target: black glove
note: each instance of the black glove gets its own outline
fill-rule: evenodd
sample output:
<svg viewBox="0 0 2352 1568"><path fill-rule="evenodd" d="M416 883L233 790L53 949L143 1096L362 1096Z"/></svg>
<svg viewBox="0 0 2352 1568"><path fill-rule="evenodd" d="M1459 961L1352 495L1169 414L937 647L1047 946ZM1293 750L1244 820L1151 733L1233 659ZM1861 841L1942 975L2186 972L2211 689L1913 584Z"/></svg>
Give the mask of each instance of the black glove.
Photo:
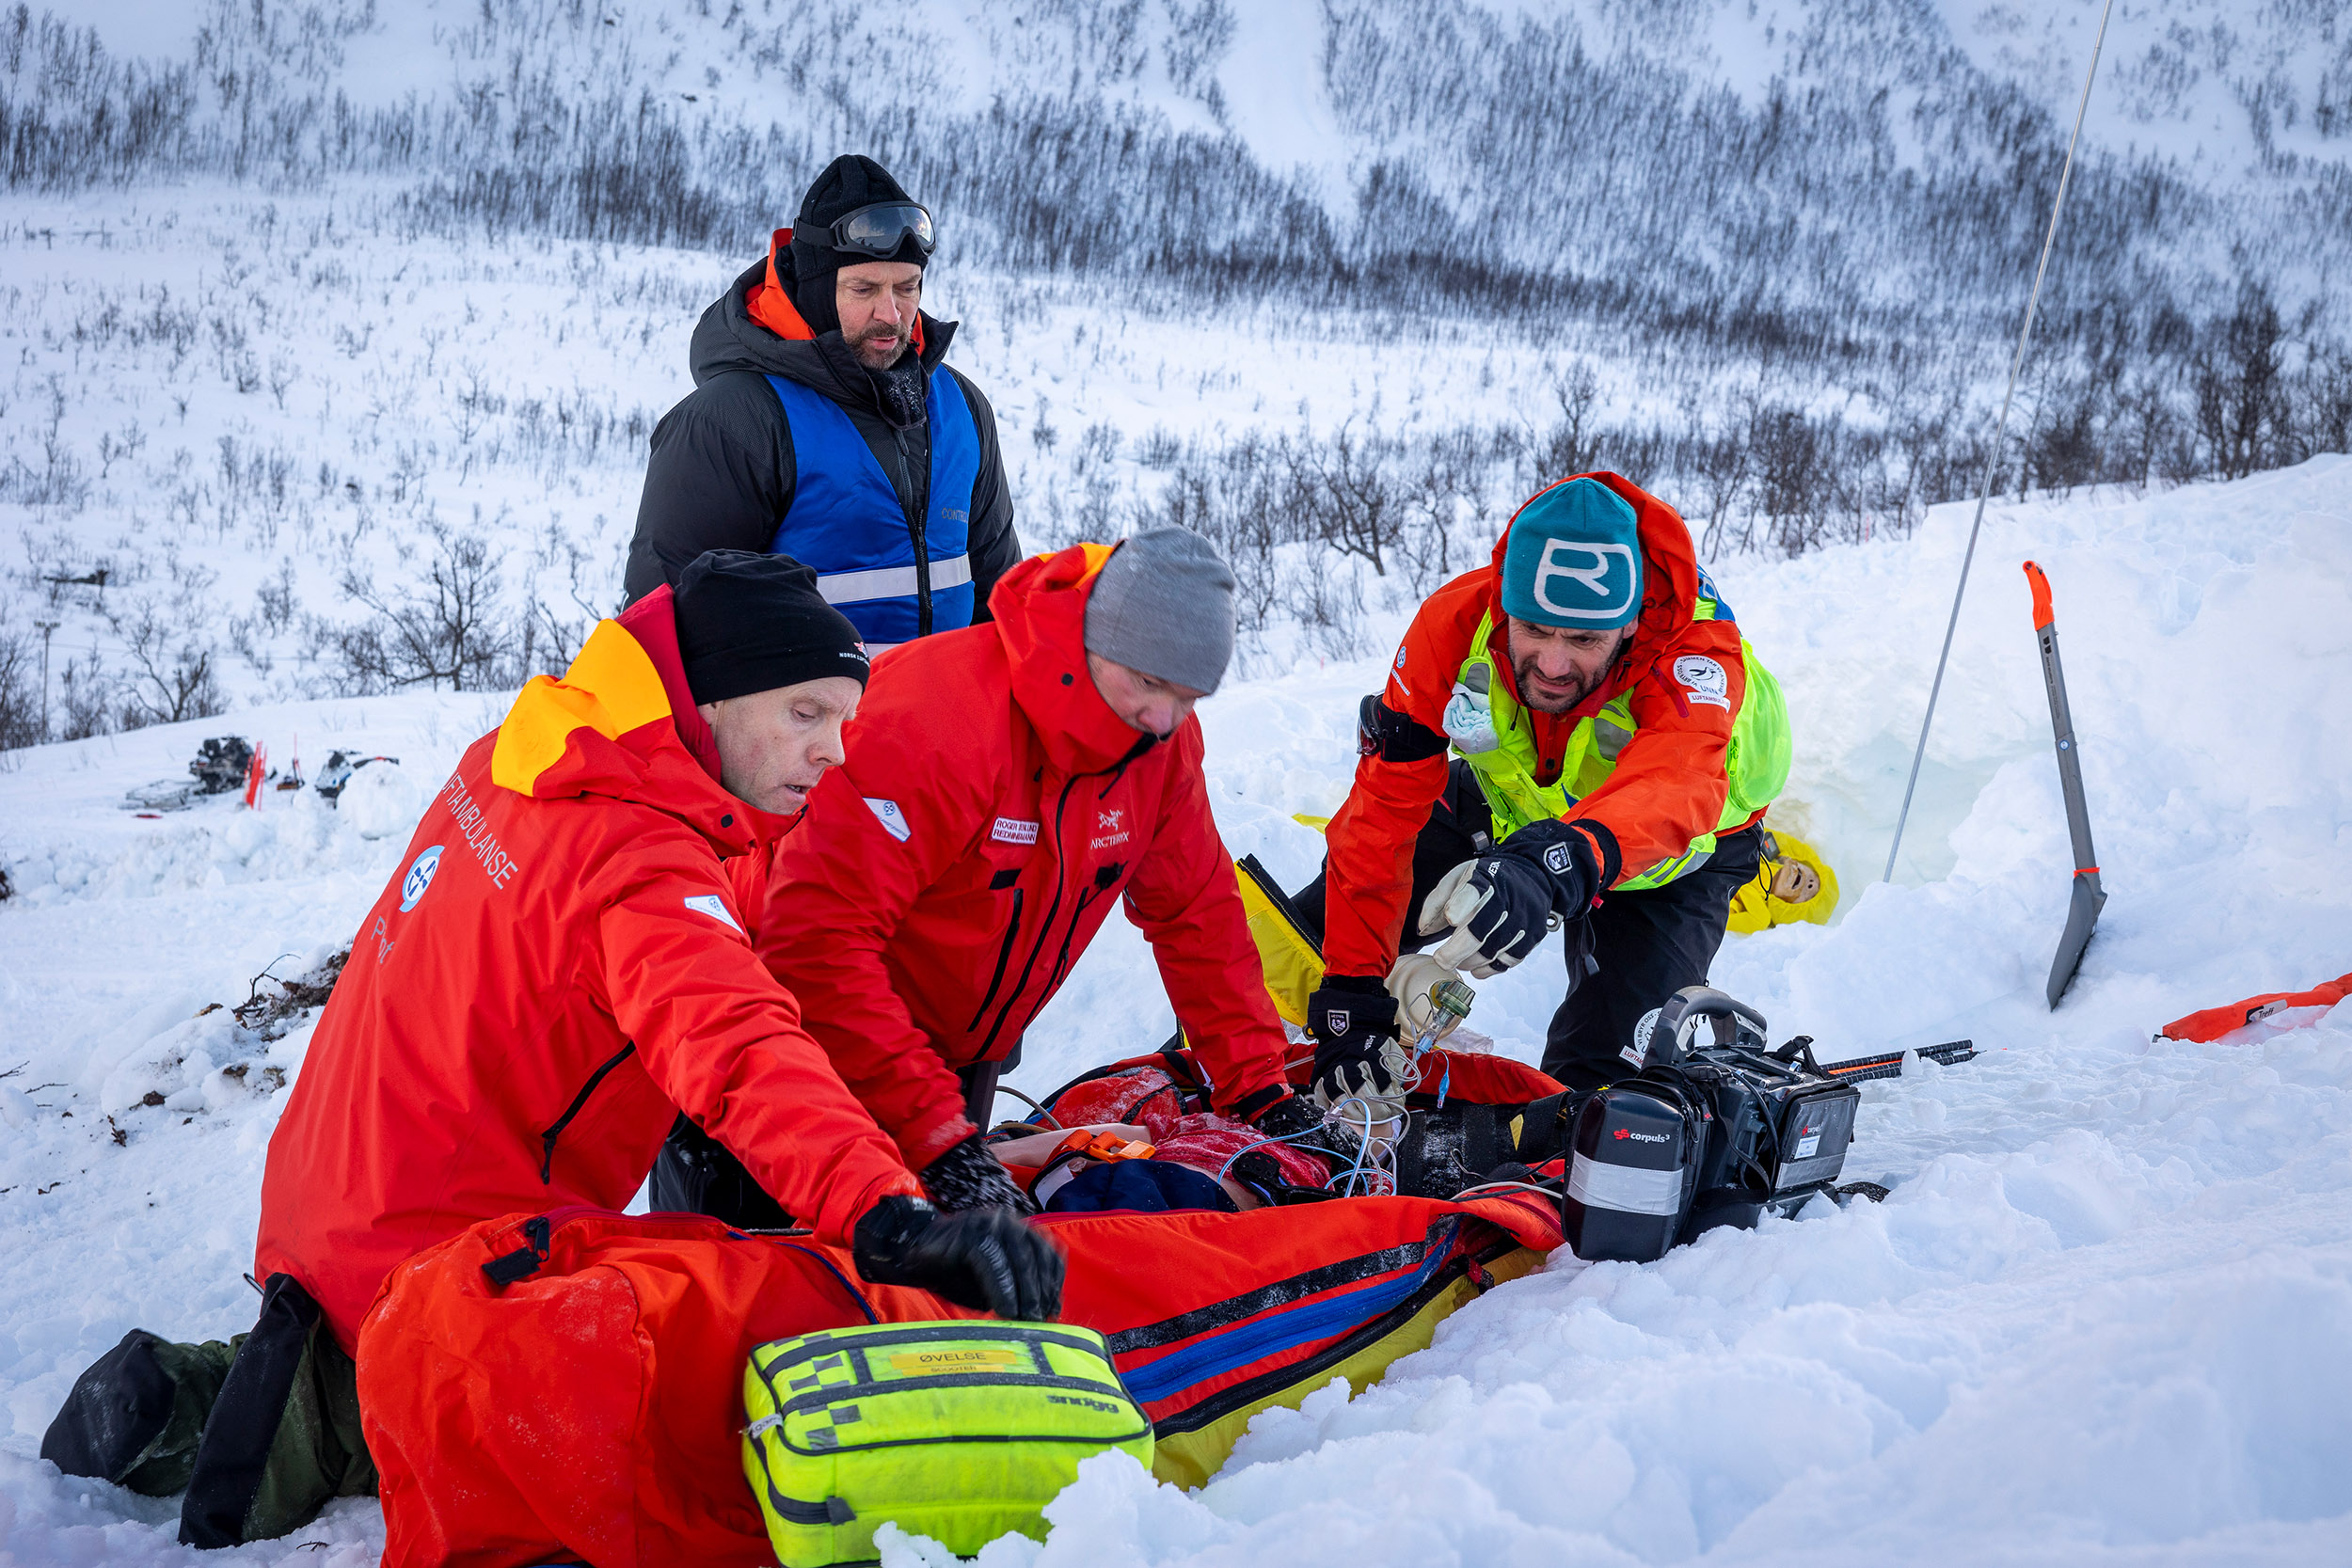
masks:
<svg viewBox="0 0 2352 1568"><path fill-rule="evenodd" d="M1480 895L1460 923L1456 936L1440 944L1437 958L1466 969L1480 979L1520 962L1544 937L1555 918L1565 924L1586 916L1602 883L1594 841L1584 832L1556 819L1529 824L1469 864L1464 885ZM1443 901L1443 909L1457 911L1466 900L1455 895ZM1425 911L1422 928L1428 933L1431 911ZM1434 893L1429 903L1440 903Z"/></svg>
<svg viewBox="0 0 2352 1568"><path fill-rule="evenodd" d="M1327 1186L1302 1186L1290 1183L1277 1160L1263 1148L1250 1150L1236 1158L1226 1172L1226 1178L1254 1195L1266 1207L1282 1207L1325 1200L1344 1195Z"/></svg>
<svg viewBox="0 0 2352 1568"><path fill-rule="evenodd" d="M977 1133L949 1148L918 1174L932 1202L942 1211L958 1212L985 1208L1005 1208L1018 1214L1035 1212L1033 1206Z"/></svg>
<svg viewBox="0 0 2352 1568"><path fill-rule="evenodd" d="M898 1194L882 1200L857 1223L851 1254L859 1275L867 1282L925 1289L961 1306L991 1311L1002 1319L1049 1322L1059 1312L1065 1264L1060 1253L1046 1237L1003 1208L987 1208L945 1214L922 1199Z"/></svg>
<svg viewBox="0 0 2352 1568"><path fill-rule="evenodd" d="M1327 1121L1321 1108L1301 1096L1291 1093L1253 1117L1254 1125L1269 1136L1280 1138L1295 1148L1344 1166L1355 1164L1361 1141L1357 1132L1343 1122ZM1374 1071L1378 1074L1376 1052Z"/></svg>
<svg viewBox="0 0 2352 1568"><path fill-rule="evenodd" d="M1316 1041L1311 1080L1328 1100L1364 1091L1367 1083L1376 1085L1375 1092L1386 1093L1392 1084L1380 1059L1381 1045L1397 1037L1397 1005L1378 977L1327 975L1309 1002L1309 1027Z"/></svg>

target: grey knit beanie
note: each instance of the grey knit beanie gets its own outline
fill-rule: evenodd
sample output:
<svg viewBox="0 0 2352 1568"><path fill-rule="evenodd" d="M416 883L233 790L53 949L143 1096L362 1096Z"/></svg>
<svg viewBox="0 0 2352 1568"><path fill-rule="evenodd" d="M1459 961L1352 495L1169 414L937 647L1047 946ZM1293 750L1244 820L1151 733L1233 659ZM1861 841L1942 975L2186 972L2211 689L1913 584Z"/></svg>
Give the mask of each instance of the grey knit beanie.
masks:
<svg viewBox="0 0 2352 1568"><path fill-rule="evenodd" d="M1181 527L1163 526L1136 533L1116 548L1096 578L1085 614L1084 640L1086 650L1141 673L1207 693L1217 689L1230 660L1234 639L1233 574L1212 546L1200 535Z"/></svg>

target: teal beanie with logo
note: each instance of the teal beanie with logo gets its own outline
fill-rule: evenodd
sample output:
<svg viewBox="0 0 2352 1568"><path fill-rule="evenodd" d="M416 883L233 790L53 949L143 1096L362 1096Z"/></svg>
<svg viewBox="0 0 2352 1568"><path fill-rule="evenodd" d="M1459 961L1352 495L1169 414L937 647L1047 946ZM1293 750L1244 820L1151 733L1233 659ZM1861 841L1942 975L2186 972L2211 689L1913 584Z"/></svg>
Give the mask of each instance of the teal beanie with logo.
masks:
<svg viewBox="0 0 2352 1568"><path fill-rule="evenodd" d="M1540 625L1573 629L1610 630L1632 625L1640 615L1643 594L1643 564L1637 514L1628 502L1597 479L1578 478L1555 486L1532 499L1512 522L1502 568L1502 605L1508 616Z"/></svg>

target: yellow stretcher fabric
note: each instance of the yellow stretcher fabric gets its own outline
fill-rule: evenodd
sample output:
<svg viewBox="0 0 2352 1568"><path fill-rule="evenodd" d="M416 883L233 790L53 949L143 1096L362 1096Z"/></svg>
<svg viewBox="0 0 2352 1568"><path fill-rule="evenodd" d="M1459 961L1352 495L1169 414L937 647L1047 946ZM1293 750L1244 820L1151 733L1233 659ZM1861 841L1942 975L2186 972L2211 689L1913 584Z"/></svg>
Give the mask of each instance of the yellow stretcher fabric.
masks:
<svg viewBox="0 0 2352 1568"><path fill-rule="evenodd" d="M1248 928L1261 957L1266 987L1279 1016L1294 1026L1305 1027L1309 999L1323 978L1323 963L1315 945L1291 922L1247 870L1236 867Z"/></svg>

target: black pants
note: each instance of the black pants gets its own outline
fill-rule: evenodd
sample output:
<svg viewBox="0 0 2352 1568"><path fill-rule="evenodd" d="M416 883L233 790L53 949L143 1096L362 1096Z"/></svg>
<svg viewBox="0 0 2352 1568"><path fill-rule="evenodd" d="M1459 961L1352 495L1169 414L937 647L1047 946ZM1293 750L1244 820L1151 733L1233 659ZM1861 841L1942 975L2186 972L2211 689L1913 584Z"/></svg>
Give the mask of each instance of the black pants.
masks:
<svg viewBox="0 0 2352 1568"><path fill-rule="evenodd" d="M162 1497L183 1492L180 1541L209 1549L281 1536L309 1523L334 1497L375 1494L378 1478L361 1434L354 1363L331 1337L319 1307L293 1277L280 1274L269 1280L254 1329L229 1341L176 1344L137 1329L81 1375L44 1436L40 1453L67 1474L104 1478L141 1495Z"/></svg>
<svg viewBox="0 0 2352 1568"><path fill-rule="evenodd" d="M1622 1056L1641 1018L1684 986L1704 983L1725 930L1731 895L1756 876L1760 862L1761 829L1751 828L1721 839L1703 866L1659 889L1608 894L1588 918L1589 950L1598 971L1570 975L1568 990L1549 1024L1543 1070L1574 1090L1594 1088L1630 1069ZM1404 934L1404 950L1412 951L1438 938L1421 939L1413 932L1421 904L1446 872L1491 846L1492 814L1467 761L1453 761L1448 783L1413 847L1413 881ZM1320 943L1326 913L1327 875L1320 875L1292 901ZM1580 943L1570 942L1569 964L1581 969Z"/></svg>
<svg viewBox="0 0 2352 1568"><path fill-rule="evenodd" d="M727 1148L682 1114L677 1117L651 1171L648 1199L652 1212L697 1213L716 1217L741 1229L786 1229L796 1223ZM994 1123L993 1109L998 1077L1019 1065L1020 1044L1001 1061L977 1063L959 1071L965 1094L967 1117L984 1132Z"/></svg>

